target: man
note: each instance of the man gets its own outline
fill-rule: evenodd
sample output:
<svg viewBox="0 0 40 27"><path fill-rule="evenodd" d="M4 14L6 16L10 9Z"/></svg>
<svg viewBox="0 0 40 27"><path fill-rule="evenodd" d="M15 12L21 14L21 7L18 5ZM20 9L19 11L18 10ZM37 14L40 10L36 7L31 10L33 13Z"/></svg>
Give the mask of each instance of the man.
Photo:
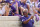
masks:
<svg viewBox="0 0 40 27"><path fill-rule="evenodd" d="M22 12L24 9L28 9L29 11L29 6L30 5L26 4L26 0L22 0L18 2L19 14L23 15L22 14Z"/></svg>
<svg viewBox="0 0 40 27"><path fill-rule="evenodd" d="M32 16L30 15L28 15L28 11L26 10L24 10L23 13L24 17L23 15L22 18L19 19L22 21L22 27L33 27L34 22L33 18L33 14Z"/></svg>
<svg viewBox="0 0 40 27"><path fill-rule="evenodd" d="M20 16L20 15L16 13L16 10L12 10L12 15L10 16Z"/></svg>
<svg viewBox="0 0 40 27"><path fill-rule="evenodd" d="M9 13L10 17L11 15L12 11L11 13L12 10L16 11L16 14L18 14L18 5L17 1L13 0L8 3L10 8L11 8L11 11Z"/></svg>
<svg viewBox="0 0 40 27"><path fill-rule="evenodd" d="M11 1L10 2L10 7L12 12L12 10L16 11L16 14L18 14L18 5L17 1L13 0Z"/></svg>

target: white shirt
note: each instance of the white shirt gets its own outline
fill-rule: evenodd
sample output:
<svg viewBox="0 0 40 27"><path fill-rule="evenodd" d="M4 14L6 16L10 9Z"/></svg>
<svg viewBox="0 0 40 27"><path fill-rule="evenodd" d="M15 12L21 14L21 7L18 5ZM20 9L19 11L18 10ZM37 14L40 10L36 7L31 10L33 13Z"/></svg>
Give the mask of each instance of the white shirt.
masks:
<svg viewBox="0 0 40 27"><path fill-rule="evenodd" d="M30 1L30 14L34 14L33 10L34 2L31 3Z"/></svg>
<svg viewBox="0 0 40 27"><path fill-rule="evenodd" d="M35 2L35 7L38 8L38 4L39 3ZM35 9L37 13L39 11Z"/></svg>
<svg viewBox="0 0 40 27"><path fill-rule="evenodd" d="M0 15L3 15L5 12L5 5L4 7L3 5L2 10L0 10Z"/></svg>

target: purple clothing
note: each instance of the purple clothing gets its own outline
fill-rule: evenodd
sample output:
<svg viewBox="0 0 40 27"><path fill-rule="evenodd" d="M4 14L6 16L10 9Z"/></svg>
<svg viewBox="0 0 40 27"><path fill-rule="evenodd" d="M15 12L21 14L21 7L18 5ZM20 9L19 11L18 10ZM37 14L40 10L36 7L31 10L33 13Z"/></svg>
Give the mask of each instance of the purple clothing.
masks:
<svg viewBox="0 0 40 27"><path fill-rule="evenodd" d="M13 11L14 9L14 12L16 12L16 8L15 4L16 6L16 2L17 1L13 2L12 6L10 6Z"/></svg>
<svg viewBox="0 0 40 27"><path fill-rule="evenodd" d="M26 3L24 4L23 2L22 4L20 0L18 3L18 7L23 7L24 9L28 8Z"/></svg>
<svg viewBox="0 0 40 27"><path fill-rule="evenodd" d="M40 8L40 4L38 4L38 8Z"/></svg>
<svg viewBox="0 0 40 27"><path fill-rule="evenodd" d="M31 20L26 24L23 23L25 21L29 19L30 17L31 16L27 17L23 16L23 17L19 19L22 21L22 25L24 27L33 27L34 20L33 19Z"/></svg>
<svg viewBox="0 0 40 27"><path fill-rule="evenodd" d="M11 0L4 0L8 3L10 3Z"/></svg>
<svg viewBox="0 0 40 27"><path fill-rule="evenodd" d="M16 7L15 9L12 5L11 8L12 10L11 11L15 10L13 11L16 12Z"/></svg>
<svg viewBox="0 0 40 27"><path fill-rule="evenodd" d="M16 2L18 3L18 1L15 1L14 3L13 1L12 8L13 6L16 10Z"/></svg>
<svg viewBox="0 0 40 27"><path fill-rule="evenodd" d="M12 12L15 13L16 11L16 10L15 6L14 6L16 2L15 2L12 4L11 2L12 6L10 6L11 10L9 13L9 16L12 16Z"/></svg>
<svg viewBox="0 0 40 27"><path fill-rule="evenodd" d="M25 3L26 4L22 3L21 2L20 0L18 3L19 14L21 15L21 12L19 7L24 7L22 8L27 9L27 4Z"/></svg>
<svg viewBox="0 0 40 27"><path fill-rule="evenodd" d="M16 10L16 5L15 7L16 3L15 1L12 5L12 8L13 6Z"/></svg>
<svg viewBox="0 0 40 27"><path fill-rule="evenodd" d="M40 11L37 12L40 14Z"/></svg>

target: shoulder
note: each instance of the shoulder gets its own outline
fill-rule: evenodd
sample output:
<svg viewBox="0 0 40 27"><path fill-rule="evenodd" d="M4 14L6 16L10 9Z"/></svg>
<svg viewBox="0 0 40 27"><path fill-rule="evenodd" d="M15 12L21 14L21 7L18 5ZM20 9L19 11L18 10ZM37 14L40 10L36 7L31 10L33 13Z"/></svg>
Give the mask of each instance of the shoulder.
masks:
<svg viewBox="0 0 40 27"><path fill-rule="evenodd" d="M31 17L31 15L28 15L28 17Z"/></svg>
<svg viewBox="0 0 40 27"><path fill-rule="evenodd" d="M25 17L23 16L21 16L21 19Z"/></svg>

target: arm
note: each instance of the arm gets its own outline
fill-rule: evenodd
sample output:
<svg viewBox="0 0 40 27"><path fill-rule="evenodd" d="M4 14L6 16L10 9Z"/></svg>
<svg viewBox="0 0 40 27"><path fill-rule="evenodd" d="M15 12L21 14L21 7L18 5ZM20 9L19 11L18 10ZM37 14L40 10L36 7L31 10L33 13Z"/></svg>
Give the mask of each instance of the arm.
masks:
<svg viewBox="0 0 40 27"><path fill-rule="evenodd" d="M23 9L23 7L19 7L19 9L21 13L22 16L23 14L24 7Z"/></svg>
<svg viewBox="0 0 40 27"><path fill-rule="evenodd" d="M6 5L5 10L7 11L5 13L7 17L9 14L9 9Z"/></svg>
<svg viewBox="0 0 40 27"><path fill-rule="evenodd" d="M39 8L35 8L35 9L39 11Z"/></svg>
<svg viewBox="0 0 40 27"><path fill-rule="evenodd" d="M18 7L18 3L16 1L16 9L17 7L16 13L19 14Z"/></svg>
<svg viewBox="0 0 40 27"><path fill-rule="evenodd" d="M23 6L22 8L20 2L18 2L18 8L20 11L22 16L24 14L22 13L24 9Z"/></svg>
<svg viewBox="0 0 40 27"><path fill-rule="evenodd" d="M29 7L31 6L27 5L28 9L28 13L30 13L29 9L31 8Z"/></svg>
<svg viewBox="0 0 40 27"><path fill-rule="evenodd" d="M22 23L27 24L32 18L33 20L33 16L32 16L27 20Z"/></svg>
<svg viewBox="0 0 40 27"><path fill-rule="evenodd" d="M35 9L37 8L33 7L33 12L36 14L38 14L38 11L37 13Z"/></svg>

